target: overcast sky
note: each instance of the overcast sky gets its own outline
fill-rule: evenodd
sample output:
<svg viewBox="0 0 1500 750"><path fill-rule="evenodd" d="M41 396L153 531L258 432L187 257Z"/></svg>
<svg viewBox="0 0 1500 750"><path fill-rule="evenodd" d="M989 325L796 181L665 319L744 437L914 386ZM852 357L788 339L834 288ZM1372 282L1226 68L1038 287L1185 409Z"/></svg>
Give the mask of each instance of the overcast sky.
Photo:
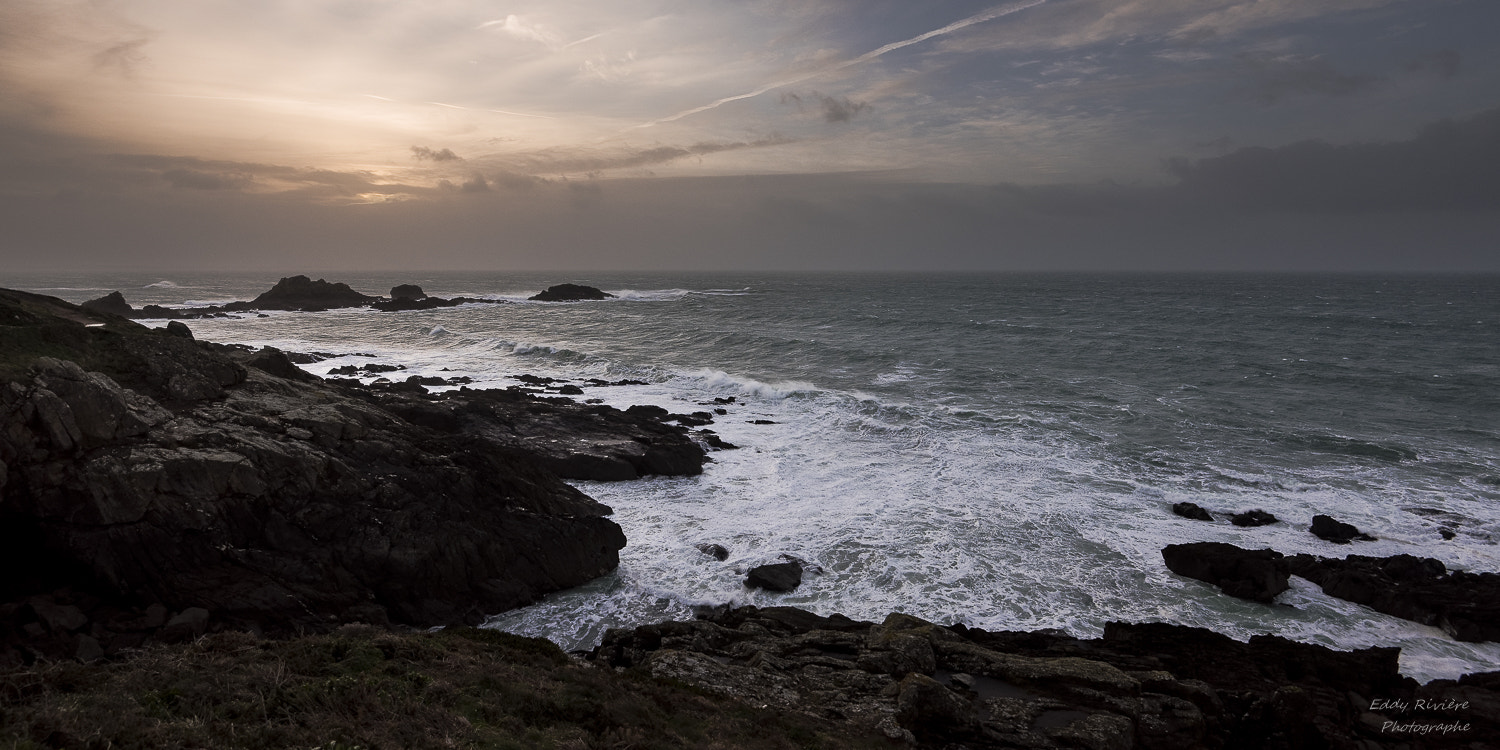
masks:
<svg viewBox="0 0 1500 750"><path fill-rule="evenodd" d="M1486 0L923 0L0 0L0 262L9 269L216 269L1119 269L1500 270L1500 2Z"/></svg>

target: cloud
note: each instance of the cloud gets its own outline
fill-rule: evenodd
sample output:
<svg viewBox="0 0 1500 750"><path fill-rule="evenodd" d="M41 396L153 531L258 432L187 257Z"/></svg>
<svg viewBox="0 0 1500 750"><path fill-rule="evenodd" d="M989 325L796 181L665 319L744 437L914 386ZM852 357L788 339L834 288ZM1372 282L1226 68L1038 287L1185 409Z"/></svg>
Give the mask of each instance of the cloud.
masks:
<svg viewBox="0 0 1500 750"><path fill-rule="evenodd" d="M1413 211L1500 211L1500 109L1492 109L1463 120L1443 120L1424 127L1415 138L1405 141L1335 146L1321 141L1306 141L1277 148L1244 148L1220 157L1192 161L1172 159L1166 168L1180 180L1180 194L1250 209L1304 212L1358 213Z"/></svg>
<svg viewBox="0 0 1500 750"><path fill-rule="evenodd" d="M518 15L510 14L504 18L483 23L479 25L479 29L496 29L518 39L540 43L550 47L557 47L561 45L560 38L554 33L537 24L530 22Z"/></svg>
<svg viewBox="0 0 1500 750"><path fill-rule="evenodd" d="M468 180L463 183L460 187L461 192L474 193L479 193L490 192L491 189L489 183L483 175L476 173Z"/></svg>
<svg viewBox="0 0 1500 750"><path fill-rule="evenodd" d="M821 116L826 123L838 123L847 122L860 112L868 108L868 103L863 101L857 102L844 98L828 96L814 90L805 97L815 100L821 108ZM804 97L794 92L785 92L781 98L781 102L795 105L800 110L805 110L805 104Z"/></svg>
<svg viewBox="0 0 1500 750"><path fill-rule="evenodd" d="M1251 71L1252 83L1238 91L1242 97L1266 106L1275 105L1289 96L1312 95L1331 97L1348 96L1365 90L1385 79L1374 75L1341 73L1323 58L1274 57L1252 54L1240 55L1240 62Z"/></svg>
<svg viewBox="0 0 1500 750"><path fill-rule="evenodd" d="M1411 72L1429 72L1444 80L1451 79L1459 73L1463 60L1462 54L1450 49L1444 49L1417 57L1406 65L1406 71Z"/></svg>
<svg viewBox="0 0 1500 750"><path fill-rule="evenodd" d="M142 38L116 44L94 55L92 59L95 69L114 72L126 77L133 77L138 66L149 59L140 51L150 40Z"/></svg>
<svg viewBox="0 0 1500 750"><path fill-rule="evenodd" d="M251 179L246 175L242 174L218 172L206 172L184 169L174 169L162 172L162 177L175 188L199 190L218 190L243 188L251 184Z"/></svg>
<svg viewBox="0 0 1500 750"><path fill-rule="evenodd" d="M436 151L428 147L412 145L410 148L413 154L413 158L422 161L444 162L449 161L460 161L463 159L449 149L445 148Z"/></svg>

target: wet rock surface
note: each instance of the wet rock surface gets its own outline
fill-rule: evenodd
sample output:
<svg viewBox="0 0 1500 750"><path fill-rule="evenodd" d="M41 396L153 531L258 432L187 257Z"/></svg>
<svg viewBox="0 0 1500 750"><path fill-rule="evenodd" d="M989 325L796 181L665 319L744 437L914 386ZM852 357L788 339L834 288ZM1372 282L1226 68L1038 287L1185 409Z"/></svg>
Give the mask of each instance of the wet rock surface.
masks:
<svg viewBox="0 0 1500 750"><path fill-rule="evenodd" d="M1210 521L1214 520L1213 516L1206 510L1194 503L1185 501L1172 504L1172 512L1179 516L1195 520Z"/></svg>
<svg viewBox="0 0 1500 750"><path fill-rule="evenodd" d="M1290 571L1282 554L1271 549L1247 550L1225 543L1202 542L1166 546L1161 552L1168 568L1177 574L1216 585L1226 594L1259 602L1270 602L1276 595L1289 588L1288 579Z"/></svg>
<svg viewBox="0 0 1500 750"><path fill-rule="evenodd" d="M421 625L469 622L601 575L615 567L625 538L605 507L558 479L701 473L704 451L683 429L613 409L502 391L409 392L319 382L275 349L252 351L190 340L38 295L0 290L0 553L10 574L0 586L0 602L24 602L65 589L91 623L93 609L142 613L153 604L194 616L159 628L250 627L268 632L321 628L348 621ZM110 652L131 640L105 624L84 643L68 617L11 608L0 641L13 646L71 633L48 648Z"/></svg>
<svg viewBox="0 0 1500 750"><path fill-rule="evenodd" d="M1449 572L1440 560L1402 554L1384 558L1350 555L1343 559L1296 555L1286 558L1290 571L1319 585L1327 595L1368 606L1380 612L1441 629L1461 641L1500 641L1500 573Z"/></svg>
<svg viewBox="0 0 1500 750"><path fill-rule="evenodd" d="M1341 522L1326 515L1319 514L1314 516L1308 531L1319 538L1336 543L1345 544L1355 541L1376 541L1375 537L1361 532L1351 524Z"/></svg>
<svg viewBox="0 0 1500 750"><path fill-rule="evenodd" d="M1471 676L1463 682L1437 682L1420 687L1397 672L1397 648L1339 652L1264 635L1242 643L1210 631L1173 625L1109 623L1101 639L1083 640L1050 633L990 632L958 626L946 627L897 613L876 624L781 607L706 610L697 620L610 631L588 658L597 664L644 671L739 699L750 705L792 709L832 721L880 731L895 744L931 748L1205 748L1398 747L1415 739L1381 723L1402 720L1400 712L1375 702L1390 701L1433 707L1420 721L1468 723L1468 730L1440 737L1424 734L1416 747L1464 747L1500 732L1500 723L1481 706L1496 705L1500 675Z"/></svg>

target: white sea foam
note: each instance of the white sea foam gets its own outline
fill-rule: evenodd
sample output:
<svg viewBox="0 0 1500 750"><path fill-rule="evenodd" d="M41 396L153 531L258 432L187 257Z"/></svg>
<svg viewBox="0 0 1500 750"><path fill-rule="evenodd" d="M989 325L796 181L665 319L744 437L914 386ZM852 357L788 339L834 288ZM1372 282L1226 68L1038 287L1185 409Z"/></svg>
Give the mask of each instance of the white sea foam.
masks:
<svg viewBox="0 0 1500 750"><path fill-rule="evenodd" d="M144 288L175 289L181 287L177 283L167 280L163 280L153 283L144 285Z"/></svg>

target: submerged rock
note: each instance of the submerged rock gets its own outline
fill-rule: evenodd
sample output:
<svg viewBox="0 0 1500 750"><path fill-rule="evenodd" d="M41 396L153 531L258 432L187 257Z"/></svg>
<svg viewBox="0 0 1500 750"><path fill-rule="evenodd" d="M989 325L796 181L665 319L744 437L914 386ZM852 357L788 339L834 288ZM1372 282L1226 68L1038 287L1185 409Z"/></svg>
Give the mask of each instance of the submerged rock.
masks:
<svg viewBox="0 0 1500 750"><path fill-rule="evenodd" d="M1277 523L1280 521L1274 515L1261 509L1256 509L1239 513L1234 515L1231 519L1233 525L1241 527L1257 527Z"/></svg>
<svg viewBox="0 0 1500 750"><path fill-rule="evenodd" d="M1281 553L1269 549L1247 550L1230 544L1213 542L1171 545L1163 548L1162 555L1167 567L1174 573L1217 585L1224 593L1240 598L1269 603L1277 595L1289 588L1288 578L1290 571Z"/></svg>
<svg viewBox="0 0 1500 750"><path fill-rule="evenodd" d="M705 543L696 545L696 548L701 552L714 558L719 561L726 561L729 555L729 551L721 545Z"/></svg>
<svg viewBox="0 0 1500 750"><path fill-rule="evenodd" d="M1173 514L1194 520L1211 521L1215 520L1208 512L1196 504L1191 502L1183 502L1175 503L1172 507Z"/></svg>
<svg viewBox="0 0 1500 750"><path fill-rule="evenodd" d="M550 302L573 301L600 300L611 298L615 296L593 287L566 283L552 286L528 299L532 301L546 301Z"/></svg>

